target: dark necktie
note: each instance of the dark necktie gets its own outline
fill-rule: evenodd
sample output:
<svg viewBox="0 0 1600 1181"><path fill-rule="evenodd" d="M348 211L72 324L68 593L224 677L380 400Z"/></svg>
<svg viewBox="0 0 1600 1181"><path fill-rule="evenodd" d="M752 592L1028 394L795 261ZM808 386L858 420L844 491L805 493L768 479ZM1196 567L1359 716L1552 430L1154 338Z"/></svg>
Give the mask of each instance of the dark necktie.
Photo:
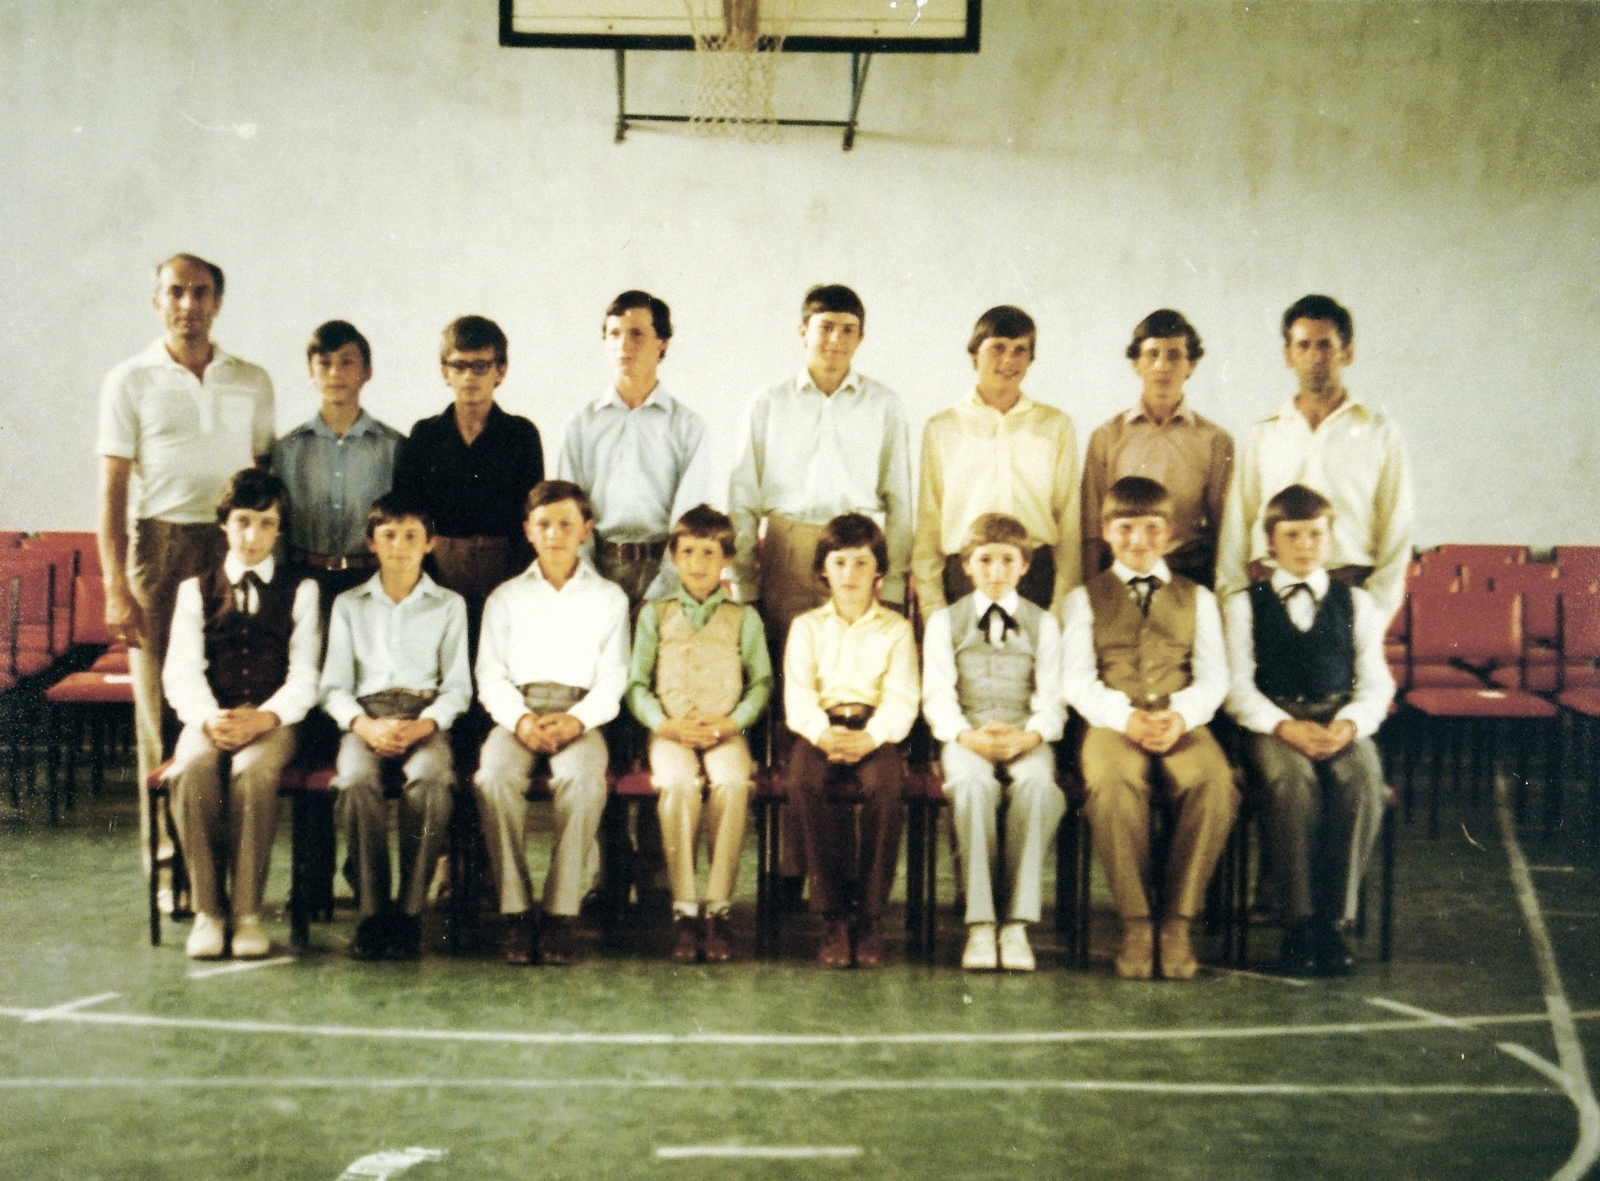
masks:
<svg viewBox="0 0 1600 1181"><path fill-rule="evenodd" d="M255 591L254 602L258 608L264 589L264 584L254 570L246 570L235 586L235 607L240 614L253 615L251 589Z"/></svg>
<svg viewBox="0 0 1600 1181"><path fill-rule="evenodd" d="M1020 630L1014 618L996 603L992 603L979 620L979 629L994 646L1003 646L1007 633ZM998 618L1001 622L998 640L994 638L994 633L991 629L991 622Z"/></svg>
<svg viewBox="0 0 1600 1181"><path fill-rule="evenodd" d="M1128 586L1135 597L1143 614L1148 615L1150 602L1154 592L1160 584L1160 579L1152 575L1132 577L1128 582Z"/></svg>

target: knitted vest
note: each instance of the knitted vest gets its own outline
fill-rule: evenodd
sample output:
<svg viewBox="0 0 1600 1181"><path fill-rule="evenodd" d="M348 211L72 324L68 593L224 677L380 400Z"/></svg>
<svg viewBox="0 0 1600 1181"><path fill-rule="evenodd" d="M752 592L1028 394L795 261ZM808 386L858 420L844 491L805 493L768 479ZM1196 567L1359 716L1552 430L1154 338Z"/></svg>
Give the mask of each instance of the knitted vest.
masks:
<svg viewBox="0 0 1600 1181"><path fill-rule="evenodd" d="M203 616L204 653L207 664L206 677L220 708L260 705L284 684L288 671L290 639L294 626L292 611L298 583L281 568L259 591L258 610L254 616L235 610L234 590L220 564L199 576Z"/></svg>
<svg viewBox="0 0 1600 1181"><path fill-rule="evenodd" d="M1125 692L1136 706L1163 703L1173 693L1187 687L1192 681L1191 661L1195 634L1196 587L1191 581L1175 575L1152 593L1148 615L1143 614L1128 587L1109 569L1085 583L1093 615L1093 633L1100 681L1110 688Z"/></svg>
<svg viewBox="0 0 1600 1181"><path fill-rule="evenodd" d="M1302 632L1294 626L1286 607L1269 581L1250 585L1257 688L1273 699L1323 699L1352 692L1355 679L1354 601L1348 586L1334 580L1318 607L1311 630Z"/></svg>
<svg viewBox="0 0 1600 1181"><path fill-rule="evenodd" d="M1034 669L1042 609L1027 600L1019 599L1014 617L1019 630L1007 633L1003 646L997 648L989 643L986 632L979 628L975 596L967 594L950 608L951 640L957 672L957 696L963 715L977 728L993 720L1019 727L1031 716L1031 701L1035 688Z"/></svg>
<svg viewBox="0 0 1600 1181"><path fill-rule="evenodd" d="M656 693L668 717L725 716L733 710L743 695L743 668L740 651L743 607L729 602L720 603L705 626L694 630L681 604L669 599L656 603L659 639L656 662Z"/></svg>

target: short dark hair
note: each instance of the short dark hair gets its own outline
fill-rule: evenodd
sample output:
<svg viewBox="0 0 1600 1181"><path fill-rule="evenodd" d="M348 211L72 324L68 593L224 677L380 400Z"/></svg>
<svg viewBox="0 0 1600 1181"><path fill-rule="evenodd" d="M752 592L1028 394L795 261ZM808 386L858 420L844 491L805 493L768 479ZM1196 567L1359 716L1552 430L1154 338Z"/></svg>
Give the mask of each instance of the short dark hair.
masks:
<svg viewBox="0 0 1600 1181"><path fill-rule="evenodd" d="M992 338L1019 339L1028 338L1030 345L1030 355L1036 354L1037 330L1035 322L1024 310L1011 305L1000 305L989 309L980 316L974 328L967 349L970 355L976 355L985 339Z"/></svg>
<svg viewBox="0 0 1600 1181"><path fill-rule="evenodd" d="M278 477L255 466L237 471L226 484L216 508L217 523L224 525L234 510L264 512L274 507L279 511L281 525L286 526L289 512L289 494L285 483Z"/></svg>
<svg viewBox="0 0 1600 1181"><path fill-rule="evenodd" d="M807 324L812 316L821 313L853 314L857 317L864 332L865 320L864 303L853 289L841 284L814 285L803 298L801 324Z"/></svg>
<svg viewBox="0 0 1600 1181"><path fill-rule="evenodd" d="M1274 529L1279 523L1305 521L1326 517L1332 522L1334 514L1330 501L1320 493L1302 484L1291 484L1278 492L1269 500L1263 514L1263 531L1270 544Z"/></svg>
<svg viewBox="0 0 1600 1181"><path fill-rule="evenodd" d="M471 352L489 348L494 349L496 363L501 366L508 364L508 341L504 332L493 320L477 315L465 315L451 322L445 329L441 337L440 355L441 363L452 351Z"/></svg>
<svg viewBox="0 0 1600 1181"><path fill-rule="evenodd" d="M1310 294L1297 299L1283 314L1281 329L1285 345L1289 343L1291 326L1299 319L1325 320L1333 323L1344 346L1349 346L1353 340L1353 320L1350 312L1332 298L1324 295Z"/></svg>
<svg viewBox="0 0 1600 1181"><path fill-rule="evenodd" d="M1181 312L1172 309L1162 308L1150 313L1135 328L1125 355L1131 360L1136 360L1140 355L1143 342L1148 339L1160 339L1184 336L1187 340L1187 358L1191 363L1196 362L1205 354L1199 333Z"/></svg>
<svg viewBox="0 0 1600 1181"><path fill-rule="evenodd" d="M435 523L431 514L411 497L391 491L375 500L370 507L366 519L366 536L369 540L375 537L376 530L380 525L393 523L406 519L415 519L422 524L428 537L435 536Z"/></svg>
<svg viewBox="0 0 1600 1181"><path fill-rule="evenodd" d="M594 510L591 500L582 487L571 481L556 479L546 479L535 485L528 493L524 516L525 521L538 508L569 500L576 503L585 521L593 522Z"/></svg>
<svg viewBox="0 0 1600 1181"><path fill-rule="evenodd" d="M999 512L986 512L978 516L971 524L960 553L961 562L965 562L975 550L984 545L999 544L1014 546L1021 551L1025 560L1031 559L1032 547L1028 544L1029 538L1026 528L1014 517Z"/></svg>
<svg viewBox="0 0 1600 1181"><path fill-rule="evenodd" d="M1171 522L1175 515L1171 496L1165 486L1155 480L1140 476L1125 476L1114 482L1106 493L1101 510L1102 525L1120 519L1150 516L1160 516Z"/></svg>
<svg viewBox="0 0 1600 1181"><path fill-rule="evenodd" d="M306 354L308 364L315 356L332 354L349 344L357 345L366 368L370 371L372 363L370 343L355 326L345 320L332 320L319 325L314 331L307 345Z"/></svg>
<svg viewBox="0 0 1600 1181"><path fill-rule="evenodd" d="M872 550L880 577L887 573L889 565L887 542L883 530L867 515L851 512L834 517L821 529L814 552L813 569L815 576L822 577L827 556L837 550L867 547Z"/></svg>
<svg viewBox="0 0 1600 1181"><path fill-rule="evenodd" d="M224 292L225 284L225 276L221 267L192 253L180 252L159 263L155 269L155 279L159 288L161 272L174 263L183 262L206 269L212 276L216 297L220 300Z"/></svg>
<svg viewBox="0 0 1600 1181"><path fill-rule="evenodd" d="M642 290L628 290L617 296L606 309L602 325L603 334L605 321L614 316L620 317L627 311L637 308L643 308L649 310L655 335L664 342L671 339L673 332L670 309L666 302Z"/></svg>
<svg viewBox="0 0 1600 1181"><path fill-rule="evenodd" d="M668 554L675 554L679 540L685 537L718 541L725 556L732 557L735 552L735 530L730 517L706 504L702 503L685 512L674 525L669 533Z"/></svg>

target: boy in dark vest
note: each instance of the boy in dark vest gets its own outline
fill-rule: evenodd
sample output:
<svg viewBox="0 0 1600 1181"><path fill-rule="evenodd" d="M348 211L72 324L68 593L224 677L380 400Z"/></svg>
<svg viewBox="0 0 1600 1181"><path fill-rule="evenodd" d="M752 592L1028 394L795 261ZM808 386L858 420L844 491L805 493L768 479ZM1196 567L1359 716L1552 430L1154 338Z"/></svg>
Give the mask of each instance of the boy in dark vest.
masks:
<svg viewBox="0 0 1600 1181"><path fill-rule="evenodd" d="M1227 709L1249 733L1251 757L1267 790L1266 838L1276 875L1283 930L1278 968L1289 976L1346 974L1355 963L1341 931L1354 923L1360 881L1381 825L1384 801L1383 769L1373 740L1396 690L1382 651L1386 620L1368 592L1332 579L1324 567L1331 543L1332 509L1324 495L1295 483L1270 499L1263 520L1275 572L1226 601L1226 618L1232 680Z"/></svg>
<svg viewBox="0 0 1600 1181"><path fill-rule="evenodd" d="M1085 810L1122 924L1122 943L1114 965L1122 978L1147 979L1154 974L1153 915L1144 882L1148 866L1150 795L1157 772L1174 811L1160 912L1160 972L1168 980L1192 979L1198 968L1188 932L1235 816L1236 798L1231 769L1206 726L1227 693L1228 673L1220 618L1212 592L1170 572L1163 557L1171 544L1173 507L1164 486L1146 477L1128 476L1114 482L1102 507L1102 535L1112 551L1113 565L1070 594L1064 605L1062 682L1066 701L1089 723L1080 758L1087 797Z"/></svg>
<svg viewBox="0 0 1600 1181"><path fill-rule="evenodd" d="M762 622L754 606L734 604L721 585L722 570L735 554L732 519L702 503L684 514L670 531L668 555L677 571L678 590L670 597L644 604L637 621L626 700L633 715L650 731L649 756L673 901L674 927L672 958L679 963L727 961L733 954L728 916L745 835L753 766L744 732L758 719L771 693L772 673ZM695 861L702 815L710 836L711 854L702 921ZM702 787L708 786L708 802L702 811Z"/></svg>
<svg viewBox="0 0 1600 1181"><path fill-rule="evenodd" d="M1055 779L1053 744L1062 735L1064 715L1060 690L1060 630L1053 615L1018 595L1018 584L1028 570L1032 548L1026 528L1015 517L985 512L973 522L961 553L962 569L976 590L929 617L924 638L923 709L934 738L943 744L941 762L964 866L968 937L962 960L963 969L1031 971L1036 966L1026 927L1040 918L1042 864L1066 805ZM1003 791L1008 798L1002 891L1008 915L997 936L993 871L997 849L996 822Z"/></svg>
<svg viewBox="0 0 1600 1181"><path fill-rule="evenodd" d="M185 951L192 958L218 958L230 949L237 958L259 958L271 949L259 915L278 808L277 795L281 771L294 752L296 727L317 700L318 662L321 644L317 584L294 578L275 563L272 554L288 509L286 486L276 477L251 467L232 476L217 508L217 518L227 538L228 552L220 564L179 584L163 678L164 692L183 725L170 772L173 817L191 881L195 918ZM217 854L225 848L232 867L231 890L224 880Z"/></svg>

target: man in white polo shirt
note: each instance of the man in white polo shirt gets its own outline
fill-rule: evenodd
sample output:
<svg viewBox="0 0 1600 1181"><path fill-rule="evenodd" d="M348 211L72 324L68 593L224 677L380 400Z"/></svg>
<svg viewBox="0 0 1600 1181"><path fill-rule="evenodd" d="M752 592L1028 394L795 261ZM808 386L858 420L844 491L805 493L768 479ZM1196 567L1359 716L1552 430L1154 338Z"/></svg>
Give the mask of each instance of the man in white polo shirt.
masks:
<svg viewBox="0 0 1600 1181"><path fill-rule="evenodd" d="M212 323L220 308L225 284L221 267L193 255L179 253L158 266L152 303L165 322L164 336L108 373L100 393L97 452L101 458L99 548L106 586L106 622L112 634L128 643L135 698L137 765L141 784L163 759L161 672L178 584L221 561L227 545L214 517L219 496L232 474L269 456L274 436L273 387L265 370L224 353L209 337ZM147 850L149 817L141 805L141 848Z"/></svg>

